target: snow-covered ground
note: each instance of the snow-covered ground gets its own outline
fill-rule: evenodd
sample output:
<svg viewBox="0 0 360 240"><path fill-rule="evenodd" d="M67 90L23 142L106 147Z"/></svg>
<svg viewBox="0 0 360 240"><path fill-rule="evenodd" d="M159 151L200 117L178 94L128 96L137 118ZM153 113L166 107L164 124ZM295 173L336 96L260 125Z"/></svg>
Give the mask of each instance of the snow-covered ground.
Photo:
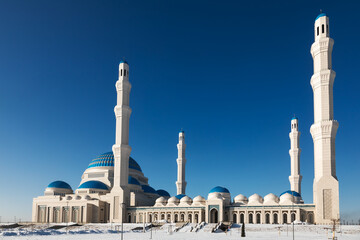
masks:
<svg viewBox="0 0 360 240"><path fill-rule="evenodd" d="M0 239L28 239L32 240L39 239L72 239L76 240L81 239L120 239L121 225L107 224L88 224L81 226L71 226L58 229L47 229L53 225L33 225L23 226L11 229L0 229ZM183 227L181 224L167 224L144 232L141 228L145 225L139 224L123 224L124 231L123 240L137 240L154 239L163 240L172 239L176 240L181 239L197 239L201 240L218 239L239 239L241 236L241 229L236 225L226 233L221 231L214 233L208 232L209 225L203 226L195 233L196 224L189 224ZM263 240L268 239L292 239L292 225L264 225L250 224L245 226L246 232L246 237L241 239L259 239ZM310 240L331 239L332 233L329 226L299 225L295 225L294 230L295 239L300 240ZM360 226L353 226L347 225L337 229L336 235L337 239L350 240L360 240ZM131 231L138 226L139 231Z"/></svg>

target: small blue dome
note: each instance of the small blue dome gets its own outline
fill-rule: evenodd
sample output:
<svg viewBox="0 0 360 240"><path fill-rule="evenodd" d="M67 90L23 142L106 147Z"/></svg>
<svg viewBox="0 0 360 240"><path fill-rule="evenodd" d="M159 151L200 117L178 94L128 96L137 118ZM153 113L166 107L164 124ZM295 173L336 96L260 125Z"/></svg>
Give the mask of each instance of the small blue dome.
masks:
<svg viewBox="0 0 360 240"><path fill-rule="evenodd" d="M142 188L145 193L148 193L157 194L155 190L155 189L150 186L146 185L141 185Z"/></svg>
<svg viewBox="0 0 360 240"><path fill-rule="evenodd" d="M175 196L176 198L180 200L182 198L186 196L185 194L179 194Z"/></svg>
<svg viewBox="0 0 360 240"><path fill-rule="evenodd" d="M160 189L156 191L157 194L164 197L170 197L170 195L167 191Z"/></svg>
<svg viewBox="0 0 360 240"><path fill-rule="evenodd" d="M98 156L98 157L92 160L89 165L88 168L97 167L114 167L114 157L113 152L108 152ZM142 172L141 168L137 162L131 157L129 157L129 169L133 169Z"/></svg>
<svg viewBox="0 0 360 240"><path fill-rule="evenodd" d="M63 181L57 180L59 181L55 181L51 183L46 187L49 188L59 188L68 189L72 189L70 185L67 183Z"/></svg>
<svg viewBox="0 0 360 240"><path fill-rule="evenodd" d="M294 196L297 197L301 197L301 196L298 192L289 190L287 191L286 191L279 195L281 196L286 193L290 193L289 194Z"/></svg>
<svg viewBox="0 0 360 240"><path fill-rule="evenodd" d="M294 116L291 120L298 120L298 118Z"/></svg>
<svg viewBox="0 0 360 240"><path fill-rule="evenodd" d="M128 184L140 185L139 181L135 178L131 176L128 176Z"/></svg>
<svg viewBox="0 0 360 240"><path fill-rule="evenodd" d="M128 64L127 61L123 60L121 60L119 64L121 63L125 63Z"/></svg>
<svg viewBox="0 0 360 240"><path fill-rule="evenodd" d="M228 189L225 188L220 186L217 186L213 188L208 192L211 193L217 192L222 193L230 193Z"/></svg>
<svg viewBox="0 0 360 240"><path fill-rule="evenodd" d="M326 14L325 13L321 13L316 17L315 21L321 17L326 16Z"/></svg>
<svg viewBox="0 0 360 240"><path fill-rule="evenodd" d="M93 181L88 181L81 184L78 188L79 189L99 189L108 190L108 186L105 184L99 181L91 180Z"/></svg>

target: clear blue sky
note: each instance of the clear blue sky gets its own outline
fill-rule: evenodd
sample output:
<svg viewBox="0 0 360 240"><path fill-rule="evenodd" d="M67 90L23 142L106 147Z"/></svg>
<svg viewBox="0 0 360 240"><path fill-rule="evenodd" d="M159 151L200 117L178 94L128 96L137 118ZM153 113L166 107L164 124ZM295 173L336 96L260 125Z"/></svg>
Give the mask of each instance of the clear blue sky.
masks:
<svg viewBox="0 0 360 240"><path fill-rule="evenodd" d="M0 4L0 185L1 189L0 212L3 221L16 219L30 220L33 197L42 195L45 188L51 181L63 179L76 189L89 162L98 155L111 150L115 135L115 119L113 109L116 103L115 85L119 61L125 56L130 65L132 89L131 98L130 142L133 157L141 166L152 187L166 189L174 196L175 190L178 131L182 128L186 131L187 152L186 179L188 183L187 194L191 197L198 195L206 197L209 190L216 185L227 186L233 197L241 193L248 196L257 193L263 196L271 192L277 195L289 188L288 177L290 173L289 142L290 120L294 113L300 120L301 165L303 197L305 202L312 203L313 161L313 144L309 129L313 121L313 97L310 80L313 71L310 47L313 41L313 23L321 8L330 18L330 32L335 41L332 66L337 73L334 89L335 118L341 123L336 139L337 175L340 182L341 212L359 219L360 206L354 204L360 197L359 183L360 155L359 140L360 124L355 124L360 117L359 48L360 30L359 3L355 1L247 1L44 1L2 0Z"/></svg>

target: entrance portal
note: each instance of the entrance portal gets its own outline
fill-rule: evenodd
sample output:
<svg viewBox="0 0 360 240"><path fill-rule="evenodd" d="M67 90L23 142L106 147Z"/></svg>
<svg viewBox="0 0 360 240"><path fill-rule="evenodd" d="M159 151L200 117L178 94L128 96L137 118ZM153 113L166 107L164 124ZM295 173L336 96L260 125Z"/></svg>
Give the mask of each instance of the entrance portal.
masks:
<svg viewBox="0 0 360 240"><path fill-rule="evenodd" d="M210 215L210 223L218 223L218 210L214 208L212 210L211 208Z"/></svg>

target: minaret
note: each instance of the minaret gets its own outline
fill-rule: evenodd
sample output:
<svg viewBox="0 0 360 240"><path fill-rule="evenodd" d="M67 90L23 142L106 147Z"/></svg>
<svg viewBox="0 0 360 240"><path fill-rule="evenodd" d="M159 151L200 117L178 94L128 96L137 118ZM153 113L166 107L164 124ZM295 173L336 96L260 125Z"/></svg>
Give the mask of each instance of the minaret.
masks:
<svg viewBox="0 0 360 240"><path fill-rule="evenodd" d="M299 141L300 133L298 130L298 119L294 116L291 121L291 131L289 134L290 141L291 145L289 152L290 157L291 161L291 174L289 177L290 184L291 188L291 190L297 192L301 195L301 183L302 177L300 174L300 156L301 150L299 147Z"/></svg>
<svg viewBox="0 0 360 240"><path fill-rule="evenodd" d="M178 152L177 164L178 166L178 172L176 184L177 188L177 194L185 194L185 190L187 182L185 180L185 166L186 162L185 155L185 150L186 146L185 141L185 136L184 131L181 130L179 133L179 143L177 144Z"/></svg>
<svg viewBox="0 0 360 240"><path fill-rule="evenodd" d="M131 113L131 109L129 106L129 99L131 87L129 80L129 66L126 61L121 61L119 65L119 78L116 83L117 97L117 104L114 109L116 120L116 139L112 149L114 156L114 177L113 186L110 194L111 198L110 220L113 222L125 222L125 215L126 207L129 202L128 180L129 168L129 159L131 148L128 144L129 138L129 121Z"/></svg>
<svg viewBox="0 0 360 240"><path fill-rule="evenodd" d="M311 79L311 84L314 96L314 123L310 129L314 145L314 172L313 195L315 207L315 222L318 224L327 224L331 223L331 219L339 219L339 186L336 174L335 155L335 139L339 123L334 120L333 105L333 84L336 73L332 69L332 53L334 41L330 38L329 31L329 19L323 12L316 18L314 27L315 33L315 41L310 48L314 63L314 73Z"/></svg>

